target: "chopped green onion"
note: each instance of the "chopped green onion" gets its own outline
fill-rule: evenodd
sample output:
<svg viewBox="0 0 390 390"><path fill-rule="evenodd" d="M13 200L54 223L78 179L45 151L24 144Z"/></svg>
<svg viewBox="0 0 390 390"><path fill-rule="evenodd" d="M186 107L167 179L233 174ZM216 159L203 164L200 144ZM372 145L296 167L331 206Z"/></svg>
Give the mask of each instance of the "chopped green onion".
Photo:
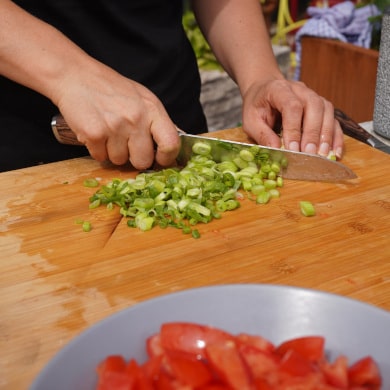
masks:
<svg viewBox="0 0 390 390"><path fill-rule="evenodd" d="M200 238L200 234L198 230L197 229L193 229L195 230L192 230L192 237L196 239Z"/></svg>
<svg viewBox="0 0 390 390"><path fill-rule="evenodd" d="M265 204L269 202L271 197L270 193L266 191L264 191L257 195L256 199L256 203L261 204Z"/></svg>
<svg viewBox="0 0 390 390"><path fill-rule="evenodd" d="M88 178L83 181L83 185L86 187L95 187L99 186L99 183L97 179L95 178Z"/></svg>
<svg viewBox="0 0 390 390"><path fill-rule="evenodd" d="M192 227L200 223L209 223L212 219L221 218L222 213L237 209L240 205L240 200L245 198L240 190L246 191L249 199L255 199L257 203L262 204L268 203L272 199L280 196L278 188L283 186L283 181L279 174L282 166L282 157L278 156L273 160L271 154L264 150L260 150L257 146L242 149L234 146L226 148L226 155L220 157L219 161L213 161L211 145L205 142L198 142L193 145L193 154L186 166L180 169L176 168L169 168L154 172L141 172L133 179L123 180L115 178L109 183L100 187L90 199L90 209L105 205L109 210L119 206L119 213L128 219L126 224L130 227L136 227L143 231L147 231L158 225L162 228L174 227L195 238L200 238L199 231ZM94 181L84 181L94 185L98 183Z"/></svg>
<svg viewBox="0 0 390 390"><path fill-rule="evenodd" d="M247 162L253 161L254 159L254 155L250 150L246 149L241 149L239 153L239 157L243 160Z"/></svg>
<svg viewBox="0 0 390 390"><path fill-rule="evenodd" d="M301 201L300 204L300 210L303 215L307 217L313 216L316 214L315 211L314 205L309 201Z"/></svg>
<svg viewBox="0 0 390 390"><path fill-rule="evenodd" d="M84 221L82 224L82 230L85 232L90 232L92 228L92 226L90 222L88 221Z"/></svg>
<svg viewBox="0 0 390 390"><path fill-rule="evenodd" d="M197 154L198 155L205 156L209 155L211 151L211 146L207 143L201 142L197 142L193 145L192 149L193 153Z"/></svg>

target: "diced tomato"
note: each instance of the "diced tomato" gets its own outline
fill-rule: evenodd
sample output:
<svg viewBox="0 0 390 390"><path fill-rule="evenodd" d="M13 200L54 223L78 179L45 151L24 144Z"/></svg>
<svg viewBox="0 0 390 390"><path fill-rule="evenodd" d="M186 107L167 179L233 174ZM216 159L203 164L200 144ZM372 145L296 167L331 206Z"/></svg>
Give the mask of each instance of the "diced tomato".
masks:
<svg viewBox="0 0 390 390"><path fill-rule="evenodd" d="M205 346L212 343L230 340L234 340L234 337L230 334L222 330L212 327L190 323L178 323L167 323L162 325L160 334L162 347L167 350L172 350L185 352L203 357L204 357L204 350Z"/></svg>
<svg viewBox="0 0 390 390"><path fill-rule="evenodd" d="M254 384L254 388L257 390L274 390L275 388L275 386L271 384L270 384L268 380L261 378L257 378L259 379L255 379Z"/></svg>
<svg viewBox="0 0 390 390"><path fill-rule="evenodd" d="M318 336L306 336L292 339L284 342L277 347L275 351L278 355L279 353L282 357L288 350L293 350L298 353L305 358L313 362L317 362L321 361L324 357L324 349L325 341L324 337Z"/></svg>
<svg viewBox="0 0 390 390"><path fill-rule="evenodd" d="M319 336L311 336L296 338L285 342L276 347L270 342L260 336L254 336L242 333L236 336L216 328L190 323L170 323L162 325L161 332L148 338L146 347L149 359L141 365L133 358L127 363L122 356L109 356L97 366L98 378L97 390L342 390L380 390L381 382L379 367L371 357L365 357L348 368L348 359L341 355L331 363L327 359L324 352L324 338Z"/></svg>
<svg viewBox="0 0 390 390"><path fill-rule="evenodd" d="M254 379L258 379L263 378L267 376L272 373L278 371L280 364L280 358L276 355L269 352L265 352L259 349L255 346L240 344L242 345L238 345L238 349L242 357L246 364L249 368L252 374Z"/></svg>
<svg viewBox="0 0 390 390"><path fill-rule="evenodd" d="M126 366L126 362L124 358L122 356L118 355L111 355L105 358L105 360L99 364L97 370L99 374L101 374L105 372L122 372L125 370Z"/></svg>
<svg viewBox="0 0 390 390"><path fill-rule="evenodd" d="M155 389L160 390L175 390L176 388L177 387L174 379L166 373L162 371L160 375L154 383L155 385Z"/></svg>
<svg viewBox="0 0 390 390"><path fill-rule="evenodd" d="M306 358L297 352L293 349L289 349L283 356L281 360L280 367L280 371L288 374L292 376L306 376L310 374L318 371L311 361Z"/></svg>
<svg viewBox="0 0 390 390"><path fill-rule="evenodd" d="M325 360L320 364L321 370L323 373L327 384L334 386L340 389L348 389L349 380L348 379L348 360L346 357L341 355L342 356L337 357L333 363L331 363Z"/></svg>
<svg viewBox="0 0 390 390"><path fill-rule="evenodd" d="M148 359L141 367L142 369L145 373L151 380L155 380L160 374L162 363L164 356L162 355L159 356L155 356Z"/></svg>
<svg viewBox="0 0 390 390"><path fill-rule="evenodd" d="M112 355L107 357L98 367L97 369L99 377L97 389L100 390L133 390L135 383L135 378L130 376L126 371L126 363L125 359L121 356Z"/></svg>
<svg viewBox="0 0 390 390"><path fill-rule="evenodd" d="M324 383L322 378L321 373L314 373L304 376L283 376L280 382L277 387L278 390L337 390L333 387Z"/></svg>
<svg viewBox="0 0 390 390"><path fill-rule="evenodd" d="M238 345L248 345L252 347L256 348L264 352L266 352L270 353L274 351L275 347L273 343L263 337L255 335L250 335L245 333L241 333L236 336L236 341Z"/></svg>
<svg viewBox="0 0 390 390"><path fill-rule="evenodd" d="M149 376L149 374L144 368L144 367L139 365L135 359L131 359L126 367L126 371L131 378L135 380L134 389L139 390L153 390L153 377Z"/></svg>
<svg viewBox="0 0 390 390"><path fill-rule="evenodd" d="M379 369L372 357L368 356L361 359L355 363L350 367L348 371L348 375L350 383L350 386L364 386L368 389L373 390L380 389L382 381Z"/></svg>
<svg viewBox="0 0 390 390"><path fill-rule="evenodd" d="M97 388L97 390L135 390L135 381L122 373L123 374L110 374L105 377L99 381Z"/></svg>
<svg viewBox="0 0 390 390"><path fill-rule="evenodd" d="M146 350L149 357L153 357L162 355L164 353L163 349L161 345L161 340L160 335L161 334L157 333L148 338L146 341Z"/></svg>
<svg viewBox="0 0 390 390"><path fill-rule="evenodd" d="M242 390L251 389L251 380L249 371L242 358L234 342L232 340L212 343L206 345L206 357L209 361L211 365L223 382L235 390Z"/></svg>
<svg viewBox="0 0 390 390"><path fill-rule="evenodd" d="M196 387L203 386L211 382L213 376L209 367L203 360L200 360L187 353L176 352L168 351L166 357L172 373L174 377L184 384L189 385L192 387Z"/></svg>

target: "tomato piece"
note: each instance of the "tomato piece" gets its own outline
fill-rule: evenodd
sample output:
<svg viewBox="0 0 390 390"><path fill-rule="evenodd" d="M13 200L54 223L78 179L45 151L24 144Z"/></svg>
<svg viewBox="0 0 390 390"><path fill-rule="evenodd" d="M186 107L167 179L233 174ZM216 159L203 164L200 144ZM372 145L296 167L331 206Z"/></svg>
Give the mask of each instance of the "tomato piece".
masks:
<svg viewBox="0 0 390 390"><path fill-rule="evenodd" d="M97 368L98 374L100 375L105 373L106 372L122 372L125 370L126 366L126 362L123 356L117 355L109 355L111 356L107 356L105 360L100 363Z"/></svg>
<svg viewBox="0 0 390 390"><path fill-rule="evenodd" d="M170 351L171 352L167 352L167 363L170 367L171 372L173 377L177 379L184 384L186 384L192 387L196 387L203 386L211 382L213 377L212 373L210 369L206 364L204 360L200 360L191 355L187 353L174 352Z"/></svg>
<svg viewBox="0 0 390 390"><path fill-rule="evenodd" d="M135 381L124 374L110 373L99 381L97 388L97 390L134 390L136 389L135 385Z"/></svg>
<svg viewBox="0 0 390 390"><path fill-rule="evenodd" d="M257 378L256 380L255 378L254 386L256 390L275 390L275 385L270 384L268 381L262 378Z"/></svg>
<svg viewBox="0 0 390 390"><path fill-rule="evenodd" d="M134 381L134 389L139 390L153 390L153 377L149 377L148 373L144 368L144 366L140 366L135 359L131 359L128 364L126 368L126 372Z"/></svg>
<svg viewBox="0 0 390 390"><path fill-rule="evenodd" d="M126 363L125 359L121 356L117 355L111 355L99 364L97 369L98 375L98 383L97 390L133 390L135 383L135 378L132 378L126 371Z"/></svg>
<svg viewBox="0 0 390 390"><path fill-rule="evenodd" d="M176 323L167 323L162 325L160 335L162 349L186 352L195 355L199 355L199 357L205 357L204 349L207 344L230 340L234 340L234 337L229 333L214 327L190 323L174 322Z"/></svg>
<svg viewBox="0 0 390 390"><path fill-rule="evenodd" d="M142 364L141 368L148 378L149 378L153 381L154 380L159 376L161 369L163 357L163 355L159 355L161 356L156 356L149 358L146 362Z"/></svg>
<svg viewBox="0 0 390 390"><path fill-rule="evenodd" d="M324 357L324 349L325 341L324 337L318 336L307 336L305 337L301 337L289 340L282 343L276 348L275 352L282 356L290 350L292 350L296 352L305 358L313 362L320 362Z"/></svg>
<svg viewBox="0 0 390 390"><path fill-rule="evenodd" d="M322 375L318 372L319 373L314 373L303 376L283 376L280 381L280 382L276 388L279 390L336 390L338 389L325 383L324 383Z"/></svg>
<svg viewBox="0 0 390 390"><path fill-rule="evenodd" d="M350 382L350 386L357 386L366 387L372 390L380 389L382 382L380 373L379 368L373 358L368 356L361 359L355 363L349 368L348 373L348 377Z"/></svg>
<svg viewBox="0 0 390 390"><path fill-rule="evenodd" d="M165 372L162 371L159 376L154 383L155 385L155 389L160 390L175 390L176 388L175 384L175 380Z"/></svg>
<svg viewBox="0 0 390 390"><path fill-rule="evenodd" d="M275 345L265 338L257 335L250 335L245 333L241 333L236 336L236 341L238 345L247 345L256 348L261 351L270 353L274 351L275 349Z"/></svg>
<svg viewBox="0 0 390 390"><path fill-rule="evenodd" d="M234 342L232 340L216 343L211 343L206 345L206 356L210 363L210 364L216 372L222 381L233 389L242 390L251 389L251 380L248 369L245 364Z"/></svg>
<svg viewBox="0 0 390 390"><path fill-rule="evenodd" d="M284 355L280 363L280 371L288 374L292 376L306 376L310 374L318 371L311 361L304 357L293 349L289 349Z"/></svg>
<svg viewBox="0 0 390 390"><path fill-rule="evenodd" d="M237 347L240 353L247 366L248 366L253 378L256 379L264 378L265 377L272 373L276 373L278 371L280 364L280 359L277 355L267 352L267 353L255 347L248 345L241 344Z"/></svg>
<svg viewBox="0 0 390 390"><path fill-rule="evenodd" d="M164 351L161 345L161 338L159 333L157 333L147 338L146 343L146 350L149 357L153 357L163 355Z"/></svg>
<svg viewBox="0 0 390 390"><path fill-rule="evenodd" d="M116 389L121 390L132 390L135 383L135 379L129 376L126 371L126 360L121 356L113 355L107 357L104 361L99 364L97 369L98 373L98 383L97 390L112 390Z"/></svg>
<svg viewBox="0 0 390 390"><path fill-rule="evenodd" d="M337 357L333 363L331 363L325 360L320 364L320 368L325 378L326 383L330 385L334 386L340 389L348 389L349 380L348 379L348 359L343 355Z"/></svg>

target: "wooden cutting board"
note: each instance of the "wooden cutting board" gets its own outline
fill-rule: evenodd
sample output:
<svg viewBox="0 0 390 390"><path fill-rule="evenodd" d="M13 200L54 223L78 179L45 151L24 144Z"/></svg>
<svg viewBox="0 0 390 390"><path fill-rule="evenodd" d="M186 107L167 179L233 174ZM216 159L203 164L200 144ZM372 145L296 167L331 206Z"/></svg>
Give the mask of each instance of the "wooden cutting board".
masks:
<svg viewBox="0 0 390 390"><path fill-rule="evenodd" d="M241 208L224 214L221 219L198 227L202 237L196 240L173 228L164 229L156 228L148 233L129 228L116 210L110 211L103 207L89 211L89 198L96 190L82 186L85 178L96 177L104 184L116 177L123 178L135 177L136 172L129 167L104 166L89 158L76 159L0 174L0 341L3 357L0 361L0 388L25 388L44 365L62 346L84 329L113 313L147 299L171 292L205 285L233 283L268 283L294 285L332 292L359 299L390 310L390 174L390 156L346 136L346 152L343 162L358 174L358 178L344 183L301 182L286 180L280 198L266 205L258 205L247 199L243 200ZM303 217L298 209L300 200L309 200L316 206L316 217ZM241 141L248 141L239 128L212 134L220 137ZM76 220L89 220L93 230L84 233Z"/></svg>

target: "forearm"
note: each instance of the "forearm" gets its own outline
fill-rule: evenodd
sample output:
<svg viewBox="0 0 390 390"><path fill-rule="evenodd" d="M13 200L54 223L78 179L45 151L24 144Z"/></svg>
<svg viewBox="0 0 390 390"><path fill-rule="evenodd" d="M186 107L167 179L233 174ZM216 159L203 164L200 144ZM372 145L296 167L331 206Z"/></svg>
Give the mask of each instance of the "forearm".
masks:
<svg viewBox="0 0 390 390"><path fill-rule="evenodd" d="M228 73L238 84L243 95L250 85L255 81L274 79L282 79L283 77L278 67L272 48L268 32L266 28L259 0L193 0L193 6L199 24L218 59Z"/></svg>
<svg viewBox="0 0 390 390"><path fill-rule="evenodd" d="M68 77L79 72L82 67L92 64L94 60L56 29L31 15L9 0L0 0L0 74L18 83L28 87L46 96L56 104L60 97L61 85L65 84Z"/></svg>

